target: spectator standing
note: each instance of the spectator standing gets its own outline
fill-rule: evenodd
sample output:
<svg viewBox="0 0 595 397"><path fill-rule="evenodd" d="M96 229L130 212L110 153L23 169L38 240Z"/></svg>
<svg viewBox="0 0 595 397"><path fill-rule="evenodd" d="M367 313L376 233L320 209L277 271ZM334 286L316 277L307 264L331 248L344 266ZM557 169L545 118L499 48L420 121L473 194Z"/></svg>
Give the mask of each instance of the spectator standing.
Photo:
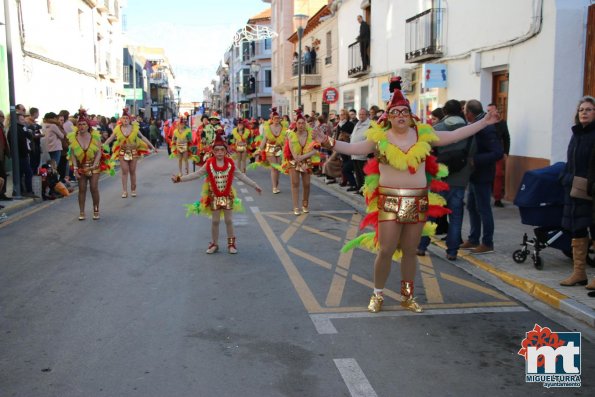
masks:
<svg viewBox="0 0 595 397"><path fill-rule="evenodd" d="M157 148L159 148L159 141L160 133L159 129L157 125L157 121L153 119L150 123L149 130L149 135L151 143Z"/></svg>
<svg viewBox="0 0 595 397"><path fill-rule="evenodd" d="M58 168L61 160L62 144L62 140L65 136L61 129L58 126L58 116L53 111L45 114L42 127L45 138L46 136L47 147L51 160L54 160L56 168Z"/></svg>
<svg viewBox="0 0 595 397"><path fill-rule="evenodd" d="M348 113L349 113L349 119L351 123L355 126L359 120L358 121L357 115L357 111L354 109L350 109Z"/></svg>
<svg viewBox="0 0 595 397"><path fill-rule="evenodd" d="M379 108L377 105L374 105L370 107L369 112L369 116L370 120L376 121L377 120L379 116L378 113L380 109Z"/></svg>
<svg viewBox="0 0 595 397"><path fill-rule="evenodd" d="M336 131L336 138L337 140L349 143L351 139L351 135L355 125L350 121L349 112L345 109L341 109L339 116L339 120ZM340 186L344 187L346 186L355 187L356 185L353 169L353 163L350 155L340 154L342 162L342 173L343 177Z"/></svg>
<svg viewBox="0 0 595 397"><path fill-rule="evenodd" d="M311 74L312 72L312 61L310 47L305 45L305 49L303 54L303 58L304 70L305 74Z"/></svg>
<svg viewBox="0 0 595 397"><path fill-rule="evenodd" d="M571 232L572 242L573 273L559 284L564 286L586 285L588 281L586 271L586 259L590 243L589 232L590 228L591 239L595 237L595 227L592 216L593 203L584 197L573 193L573 187L577 188L581 179L588 178L589 162L595 143L595 98L586 95L579 102L574 118L575 124L572 128L572 135L567 152L567 162L561 177L561 181L565 191L565 197L562 222L562 227ZM595 290L595 280L585 287L591 290Z"/></svg>
<svg viewBox="0 0 595 397"><path fill-rule="evenodd" d="M359 110L359 120L355 126L351 135L351 143L366 141L366 132L370 127L369 113L367 109L363 108ZM348 191L354 191L361 194L360 190L363 186L365 177L363 169L367 160L367 155L352 155L351 157L353 164L356 185L355 188L349 188Z"/></svg>
<svg viewBox="0 0 595 397"><path fill-rule="evenodd" d="M31 146L30 163L33 174L36 174L40 164L41 152L41 148L40 141L42 136L41 127L37 122L37 118L39 117L39 110L33 106L29 111L29 115L26 119L26 127L31 134L32 138L31 142Z"/></svg>
<svg viewBox="0 0 595 397"><path fill-rule="evenodd" d="M360 53L362 61L362 69L365 70L369 67L369 57L368 52L369 54L370 38L370 28L368 24L364 21L362 15L358 15L357 20L360 25L359 35L356 41L358 41L360 45Z"/></svg>
<svg viewBox="0 0 595 397"><path fill-rule="evenodd" d="M497 137L496 130L493 125L489 125L475 135L477 149L472 162L474 169L470 177L469 192L467 198L467 204L470 220L470 232L467 241L459 248L470 249L473 254L481 254L493 252L494 248L493 238L494 230L494 223L491 205L491 198L495 172L495 164L503 155L503 149ZM465 106L465 114L467 121L471 124L483 119L486 115L480 102L476 100L469 100Z"/></svg>
<svg viewBox="0 0 595 397"><path fill-rule="evenodd" d="M18 143L19 159L21 178L23 178L24 182L23 196L28 197L37 197L33 194L32 181L32 171L30 165L30 161L31 143L32 137L30 133L26 128L25 116L21 113L17 113L17 131Z"/></svg>
<svg viewBox="0 0 595 397"><path fill-rule="evenodd" d="M594 145L590 158L589 167L587 179L587 192L592 199L592 224L595 225L595 162L595 147ZM587 288L592 287L595 283L595 279L588 284ZM588 295L595 298L595 292L591 291ZM591 226L591 235L593 235L595 231L593 226ZM595 251L595 242L592 241L592 246ZM595 113L595 111L591 112Z"/></svg>
<svg viewBox="0 0 595 397"><path fill-rule="evenodd" d="M475 151L474 137L470 137L464 140L448 145L436 148L438 162L445 164L449 167L449 175L445 180L449 185L449 190L440 194L447 200L447 207L452 211L448 216L449 223L446 239L446 255L448 260L456 260L458 249L462 242L461 234L464 215L464 200L465 192L472 171L471 160ZM444 117L432 127L437 131L454 131L467 125L459 101L455 100L448 100L443 107ZM430 242L430 237L422 237L418 250L418 254L423 256Z"/></svg>
<svg viewBox="0 0 595 397"><path fill-rule="evenodd" d="M445 114L443 108L437 108L433 110L432 110L430 114L430 119L431 123L429 123L433 126L442 120L445 116Z"/></svg>
<svg viewBox="0 0 595 397"><path fill-rule="evenodd" d="M501 119L495 126L498 138L500 141L504 151L503 157L496 164L495 176L493 189L494 205L496 207L504 207L502 200L505 190L505 178L506 164L510 147L510 136L506 121ZM491 102L487 107L488 112L494 111L498 112L497 107Z"/></svg>
<svg viewBox="0 0 595 397"><path fill-rule="evenodd" d="M5 165L8 158L10 158L10 147L5 132L5 117L4 113L0 109L0 177L6 182L7 177ZM0 201L8 201L13 199L6 196L6 184L5 182L1 188L0 186Z"/></svg>
<svg viewBox="0 0 595 397"><path fill-rule="evenodd" d="M317 67L316 63L317 59L317 54L313 45L310 51L311 69L311 73L317 74Z"/></svg>

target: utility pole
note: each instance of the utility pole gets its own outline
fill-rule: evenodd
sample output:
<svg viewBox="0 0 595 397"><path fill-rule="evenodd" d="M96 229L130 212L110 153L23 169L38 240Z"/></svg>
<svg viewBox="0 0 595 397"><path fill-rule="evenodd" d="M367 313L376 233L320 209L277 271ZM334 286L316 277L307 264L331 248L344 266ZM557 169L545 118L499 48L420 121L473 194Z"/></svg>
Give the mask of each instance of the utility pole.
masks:
<svg viewBox="0 0 595 397"><path fill-rule="evenodd" d="M18 199L22 198L21 193L20 162L18 146L16 105L14 85L13 57L12 50L11 28L10 19L9 1L5 0L4 3L5 27L7 58L8 84L9 92L10 114L10 132L11 151L13 175L13 198Z"/></svg>

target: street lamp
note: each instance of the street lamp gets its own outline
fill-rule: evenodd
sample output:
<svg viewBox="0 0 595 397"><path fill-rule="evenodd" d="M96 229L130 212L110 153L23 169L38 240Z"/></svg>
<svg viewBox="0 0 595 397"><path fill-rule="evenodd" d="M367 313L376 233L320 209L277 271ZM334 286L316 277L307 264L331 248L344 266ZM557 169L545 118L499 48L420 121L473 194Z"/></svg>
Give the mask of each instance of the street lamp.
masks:
<svg viewBox="0 0 595 397"><path fill-rule="evenodd" d="M174 87L177 93L177 110L178 116L180 113L180 107L181 101L180 94L181 88L180 86L176 86Z"/></svg>
<svg viewBox="0 0 595 397"><path fill-rule="evenodd" d="M255 103L255 111L254 115L257 119L258 117L258 75L261 68L260 64L254 60L251 63L250 69L254 76L254 81Z"/></svg>
<svg viewBox="0 0 595 397"><path fill-rule="evenodd" d="M308 19L308 15L302 14L295 14L293 18L297 29L298 39L298 108L301 109L302 105L301 100L302 66L302 38L306 24Z"/></svg>

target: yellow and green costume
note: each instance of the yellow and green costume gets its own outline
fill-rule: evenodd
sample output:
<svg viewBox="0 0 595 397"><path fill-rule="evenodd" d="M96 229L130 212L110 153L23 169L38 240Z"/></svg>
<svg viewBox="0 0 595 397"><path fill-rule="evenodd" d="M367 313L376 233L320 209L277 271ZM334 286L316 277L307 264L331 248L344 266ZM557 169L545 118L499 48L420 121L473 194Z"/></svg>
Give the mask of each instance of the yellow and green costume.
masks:
<svg viewBox="0 0 595 397"><path fill-rule="evenodd" d="M116 136L116 139L112 149L112 159L115 160L128 160L127 161L136 159L144 155L149 154L149 149L147 144L139 137L139 124L135 122L132 125L131 133L127 136L124 135L121 129L121 125L119 124L115 127L113 132Z"/></svg>
<svg viewBox="0 0 595 397"><path fill-rule="evenodd" d="M114 166L114 162L110 157L109 153L103 150L101 143L101 137L99 132L95 130L91 130L91 139L87 149L83 148L77 138L78 134L78 129L74 127L73 131L68 134L67 137L69 144L67 157L72 167L74 164L74 158L76 158L76 162L80 171L84 174L88 176L99 173L106 173L111 175L115 175ZM97 151L101 151L101 157L99 167L94 169L93 164Z"/></svg>
<svg viewBox="0 0 595 397"><path fill-rule="evenodd" d="M418 136L417 142L406 153L388 141L387 128L372 122L370 128L367 132L367 139L373 141L376 145L375 158L369 160L364 169L366 175L364 189L364 194L367 206L367 214L360 224L360 229L370 226L374 228L373 232L365 233L347 243L341 250L345 252L356 247L362 246L374 252L378 251L378 222L384 220L378 218L383 209L379 207L379 200L384 200L383 190L388 190L379 185L380 176L379 163L386 164L398 170L408 171L414 175L420 165L425 163L425 168L429 191L427 195L423 216L434 217L439 217L451 212L444 207L447 201L436 192L448 190L448 185L440 180L448 175L448 170L445 165L437 163L436 157L431 155L431 143L439 140L432 127L426 124L416 124L415 128ZM436 224L427 220L422 231L424 236L429 236L435 234ZM407 197L408 201L417 205L425 199ZM400 249L395 252L393 259L398 260L402 254ZM401 223L417 223L417 219ZM405 191L415 189L391 189ZM401 205L400 201L396 200L397 205Z"/></svg>
<svg viewBox="0 0 595 397"><path fill-rule="evenodd" d="M313 167L320 165L320 157L318 152L304 161L298 162L293 159L293 153L299 155L303 155L315 150L314 148L317 144L314 139L311 127L306 127L307 131L307 137L304 145L302 146L299 141L299 137L297 131L290 131L288 132L284 150L284 160L282 164L283 171L287 173L289 169L293 168L300 172L312 173Z"/></svg>

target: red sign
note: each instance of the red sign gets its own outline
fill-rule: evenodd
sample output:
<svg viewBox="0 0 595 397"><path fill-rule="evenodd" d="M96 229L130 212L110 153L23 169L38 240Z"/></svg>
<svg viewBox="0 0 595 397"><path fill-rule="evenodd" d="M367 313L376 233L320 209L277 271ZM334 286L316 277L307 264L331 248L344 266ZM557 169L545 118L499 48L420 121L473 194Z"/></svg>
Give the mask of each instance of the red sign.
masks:
<svg viewBox="0 0 595 397"><path fill-rule="evenodd" d="M324 90L322 94L323 100L325 103L330 104L336 103L338 101L339 95L338 90L332 87L329 87Z"/></svg>

